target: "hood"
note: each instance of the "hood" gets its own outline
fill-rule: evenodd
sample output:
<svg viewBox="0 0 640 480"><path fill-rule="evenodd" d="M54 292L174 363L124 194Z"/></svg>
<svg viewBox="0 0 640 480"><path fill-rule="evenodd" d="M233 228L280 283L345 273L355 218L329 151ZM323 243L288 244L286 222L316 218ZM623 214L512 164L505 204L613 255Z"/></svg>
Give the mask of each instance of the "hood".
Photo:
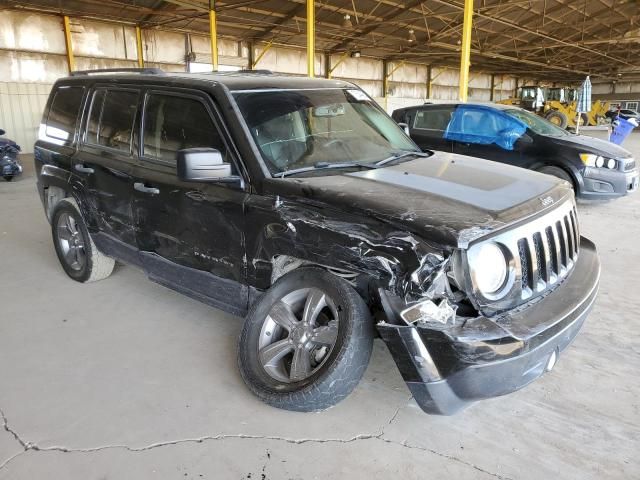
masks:
<svg viewBox="0 0 640 480"><path fill-rule="evenodd" d="M621 159L632 157L632 154L627 150L615 144L605 140L590 137L582 135L567 135L569 136L557 137L546 136L550 141L557 144L574 148L579 153L590 153L603 156L608 158Z"/></svg>
<svg viewBox="0 0 640 480"><path fill-rule="evenodd" d="M286 198L296 197L324 203L349 212L376 217L403 229L448 246L464 248L473 240L550 208L572 193L569 184L550 176L495 162L449 153L436 152L431 157L418 159L382 168L351 173L322 176L296 177L266 180L266 192Z"/></svg>

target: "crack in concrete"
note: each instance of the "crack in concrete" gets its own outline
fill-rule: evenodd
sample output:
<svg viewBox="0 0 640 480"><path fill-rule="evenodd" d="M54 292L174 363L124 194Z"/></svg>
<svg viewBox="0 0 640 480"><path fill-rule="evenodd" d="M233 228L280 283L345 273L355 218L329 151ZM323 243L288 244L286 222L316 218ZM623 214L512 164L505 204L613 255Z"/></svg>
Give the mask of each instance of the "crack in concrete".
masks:
<svg viewBox="0 0 640 480"><path fill-rule="evenodd" d="M188 443L204 443L210 441L215 441L231 439L246 439L279 441L297 445L308 443L341 443L346 444L362 440L376 440L410 449L414 449L430 453L455 462L461 463L478 471L502 480L514 480L508 477L488 471L472 463L463 460L455 456L442 453L432 449L390 439L383 437L386 428L394 422L402 409L406 408L413 397L411 395L407 401L398 407L388 421L381 426L378 433L360 434L345 439L335 438L324 439L320 438L305 438L297 439L279 436L240 434L225 434L181 439L163 442L159 442L140 447L134 447L126 445L108 445L86 448L74 448L59 446L41 447L34 443L24 441L17 432L10 428L4 411L0 409L4 430L13 436L20 445L24 449L0 464L0 471L7 467L14 459L30 451L41 452L82 453L93 453L113 449L121 449L135 453L143 452L157 448Z"/></svg>
<svg viewBox="0 0 640 480"><path fill-rule="evenodd" d="M514 480L513 478L489 471L472 463L455 456L437 451L429 448L410 444L406 441L402 442L381 437L377 437L377 439L386 443L397 445L410 449L418 450L430 453L446 459L451 460L472 468L478 471L502 480Z"/></svg>
<svg viewBox="0 0 640 480"><path fill-rule="evenodd" d="M3 425L4 430L8 433L13 436L15 440L19 443L24 450L30 449L30 444L22 440L18 434L13 430L9 427L7 418L4 413L4 412L0 407L0 415L2 419Z"/></svg>

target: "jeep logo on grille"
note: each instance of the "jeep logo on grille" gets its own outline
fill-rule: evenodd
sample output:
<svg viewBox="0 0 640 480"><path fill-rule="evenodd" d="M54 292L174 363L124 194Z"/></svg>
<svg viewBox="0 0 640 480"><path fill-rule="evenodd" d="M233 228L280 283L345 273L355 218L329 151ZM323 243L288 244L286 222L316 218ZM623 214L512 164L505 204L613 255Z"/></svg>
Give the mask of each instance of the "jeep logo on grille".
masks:
<svg viewBox="0 0 640 480"><path fill-rule="evenodd" d="M540 200L541 202L544 207L547 207L553 204L554 202L553 198L551 196L541 197Z"/></svg>

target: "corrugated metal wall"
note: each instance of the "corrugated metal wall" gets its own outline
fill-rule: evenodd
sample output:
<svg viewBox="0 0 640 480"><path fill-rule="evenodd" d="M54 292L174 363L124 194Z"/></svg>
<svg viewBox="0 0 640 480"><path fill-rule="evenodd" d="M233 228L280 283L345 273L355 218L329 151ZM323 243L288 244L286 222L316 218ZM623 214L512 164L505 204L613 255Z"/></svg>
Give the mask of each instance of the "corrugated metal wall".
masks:
<svg viewBox="0 0 640 480"><path fill-rule="evenodd" d="M0 82L0 128L6 129L6 136L17 142L22 148L23 153L32 153L42 115L52 84L46 83L34 83Z"/></svg>

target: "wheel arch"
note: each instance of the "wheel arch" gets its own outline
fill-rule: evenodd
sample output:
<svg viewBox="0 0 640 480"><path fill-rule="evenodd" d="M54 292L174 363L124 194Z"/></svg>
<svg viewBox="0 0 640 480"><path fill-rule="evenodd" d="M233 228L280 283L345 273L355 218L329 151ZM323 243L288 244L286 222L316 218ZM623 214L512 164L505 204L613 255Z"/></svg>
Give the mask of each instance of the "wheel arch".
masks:
<svg viewBox="0 0 640 480"><path fill-rule="evenodd" d="M374 280L373 276L365 272L360 272L353 269L346 269L336 267L310 260L308 260L285 254L277 254L272 257L271 286L284 275L301 268L319 268L335 276L344 280L352 286L369 306L377 298L372 298L370 289L368 287Z"/></svg>
<svg viewBox="0 0 640 480"><path fill-rule="evenodd" d="M72 188L70 183L71 175L69 171L64 168L54 165L46 164L41 167L38 173L38 184L42 190L42 200L47 220L51 222L53 211L55 207L61 200L72 196Z"/></svg>
<svg viewBox="0 0 640 480"><path fill-rule="evenodd" d="M62 200L71 196L68 190L56 185L52 185L44 187L44 203L45 213L48 220L51 223L53 217L53 213L56 206Z"/></svg>
<svg viewBox="0 0 640 480"><path fill-rule="evenodd" d="M574 190L577 194L580 190L583 183L582 180L582 176L576 168L570 165L559 162L547 161L545 162L539 162L529 167L532 171L533 170L540 172L543 168L548 167L553 167L558 168L562 170L570 176Z"/></svg>

